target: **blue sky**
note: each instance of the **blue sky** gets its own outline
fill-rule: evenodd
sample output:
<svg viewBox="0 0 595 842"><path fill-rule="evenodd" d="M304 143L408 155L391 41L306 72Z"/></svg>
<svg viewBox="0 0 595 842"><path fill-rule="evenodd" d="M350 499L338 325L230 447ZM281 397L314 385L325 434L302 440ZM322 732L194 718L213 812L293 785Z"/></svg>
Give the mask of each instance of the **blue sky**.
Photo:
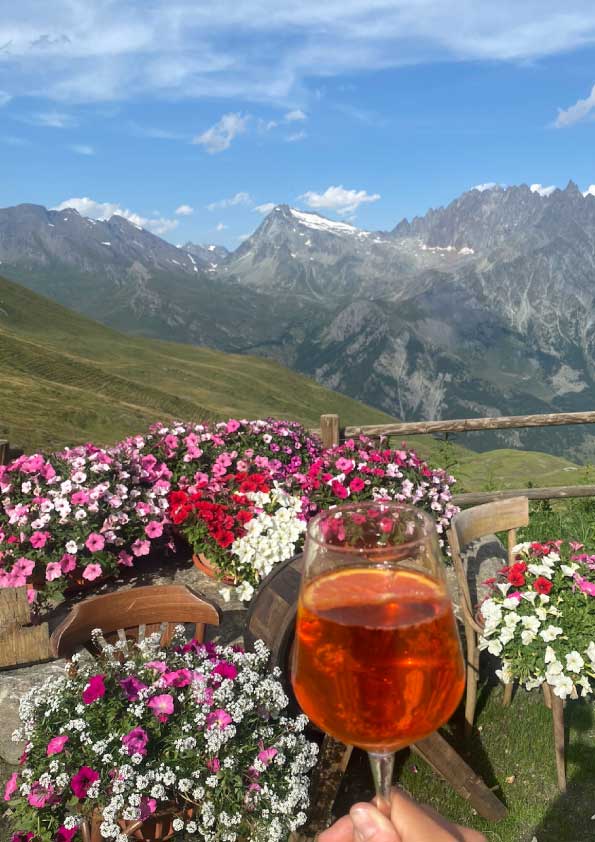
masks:
<svg viewBox="0 0 595 842"><path fill-rule="evenodd" d="M268 204L284 202L373 229L392 228L400 219L446 203L478 183L565 185L570 177L585 191L595 180L595 3L587 2L427 0L182 0L22 0L3 9L0 19L0 207L29 201L53 207L67 202L89 215L102 216L120 210L173 242L221 242L233 248L257 226Z"/></svg>

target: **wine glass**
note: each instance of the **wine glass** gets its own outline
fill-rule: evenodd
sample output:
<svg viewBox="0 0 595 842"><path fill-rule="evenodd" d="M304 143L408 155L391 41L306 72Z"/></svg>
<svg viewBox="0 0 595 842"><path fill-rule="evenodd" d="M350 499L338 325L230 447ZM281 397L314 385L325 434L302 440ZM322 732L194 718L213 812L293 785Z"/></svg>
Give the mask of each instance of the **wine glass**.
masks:
<svg viewBox="0 0 595 842"><path fill-rule="evenodd" d="M460 643L446 583L435 523L427 513L414 507L394 502L366 502L336 507L319 514L309 522L304 550L304 566L299 597L291 676L294 692L303 711L319 728L342 742L368 751L377 795L389 804L395 751L426 737L449 719L461 699L466 679Z"/></svg>

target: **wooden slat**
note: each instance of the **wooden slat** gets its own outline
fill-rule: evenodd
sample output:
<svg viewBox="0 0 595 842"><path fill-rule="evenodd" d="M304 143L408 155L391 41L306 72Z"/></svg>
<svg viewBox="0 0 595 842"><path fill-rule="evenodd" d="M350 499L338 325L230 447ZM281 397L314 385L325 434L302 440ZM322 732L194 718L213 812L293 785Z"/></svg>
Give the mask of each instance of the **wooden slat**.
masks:
<svg viewBox="0 0 595 842"><path fill-rule="evenodd" d="M9 444L8 440L4 439L0 439L0 465L7 464L9 459Z"/></svg>
<svg viewBox="0 0 595 842"><path fill-rule="evenodd" d="M581 485L579 486L566 486L537 488L515 489L500 491L478 492L463 493L453 496L453 503L458 506L470 506L522 496L532 500L549 499L558 499L595 496L595 485Z"/></svg>
<svg viewBox="0 0 595 842"><path fill-rule="evenodd" d="M391 424L379 425L351 426L345 428L344 433L347 437L362 434L370 436L379 435L409 435L506 429L555 426L562 425L595 423L595 411L560 413L518 416L506 416L414 422L396 422Z"/></svg>

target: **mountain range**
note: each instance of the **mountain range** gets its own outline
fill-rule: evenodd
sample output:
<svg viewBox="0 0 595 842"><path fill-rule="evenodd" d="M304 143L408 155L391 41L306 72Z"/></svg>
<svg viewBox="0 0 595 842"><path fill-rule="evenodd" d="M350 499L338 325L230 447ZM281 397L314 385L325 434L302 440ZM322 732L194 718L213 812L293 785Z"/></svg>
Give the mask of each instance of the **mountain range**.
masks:
<svg viewBox="0 0 595 842"><path fill-rule="evenodd" d="M0 210L0 269L6 276L113 327L137 334L271 357L329 387L407 420L592 409L595 402L595 196L582 194L572 181L565 189L546 193L525 185L469 190L444 208L430 210L425 216L399 222L390 232L371 232L282 204L274 208L250 237L231 253L218 246L173 245L117 216L105 221L86 219L73 210L53 211L31 204ZM482 449L504 443L562 453L587 460L595 451L595 437L579 427L466 435L463 443Z"/></svg>

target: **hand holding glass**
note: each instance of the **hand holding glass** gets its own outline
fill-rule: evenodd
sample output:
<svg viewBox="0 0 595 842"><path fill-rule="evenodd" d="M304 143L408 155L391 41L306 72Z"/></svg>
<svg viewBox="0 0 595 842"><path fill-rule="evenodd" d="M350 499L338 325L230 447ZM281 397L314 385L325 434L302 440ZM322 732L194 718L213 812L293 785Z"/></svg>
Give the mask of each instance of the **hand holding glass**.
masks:
<svg viewBox="0 0 595 842"><path fill-rule="evenodd" d="M291 681L298 701L309 718L324 731L342 742L368 750L378 796L389 800L395 751L429 735L450 718L461 698L465 680L462 653L447 587L435 524L429 515L415 507L389 502L352 504L325 511L309 523L304 553L304 567L298 607Z"/></svg>

